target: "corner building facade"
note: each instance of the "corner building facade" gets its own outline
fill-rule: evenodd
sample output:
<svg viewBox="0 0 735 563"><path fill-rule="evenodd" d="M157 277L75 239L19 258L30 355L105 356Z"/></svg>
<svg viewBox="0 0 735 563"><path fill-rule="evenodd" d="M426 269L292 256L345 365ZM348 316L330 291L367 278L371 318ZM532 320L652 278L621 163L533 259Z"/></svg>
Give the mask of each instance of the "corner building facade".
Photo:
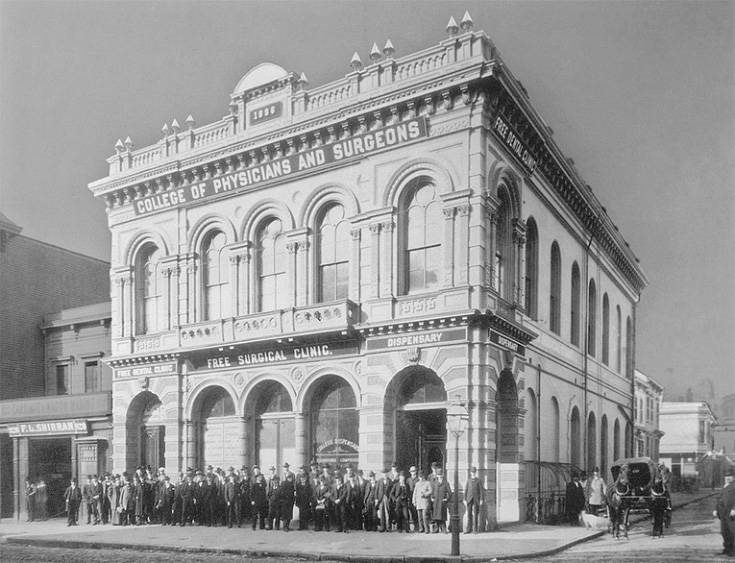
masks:
<svg viewBox="0 0 735 563"><path fill-rule="evenodd" d="M550 132L488 38L466 18L435 47L397 59L392 44L372 51L369 66L353 58L351 72L336 82L308 90L306 78L266 62L246 73L231 95L230 113L218 122L197 128L193 118L165 125L160 142L136 151L131 140L118 141L108 176L89 185L93 193L107 202L112 248L113 463L117 471L145 463L175 471L188 467L321 462L381 471L394 461L427 469L433 460L464 476L476 464L489 491L489 518L501 521L525 520L530 467L608 465L631 445L635 307L646 280L634 256L591 191L555 145ZM470 419L454 459L454 439L447 430L446 407L459 399Z"/></svg>

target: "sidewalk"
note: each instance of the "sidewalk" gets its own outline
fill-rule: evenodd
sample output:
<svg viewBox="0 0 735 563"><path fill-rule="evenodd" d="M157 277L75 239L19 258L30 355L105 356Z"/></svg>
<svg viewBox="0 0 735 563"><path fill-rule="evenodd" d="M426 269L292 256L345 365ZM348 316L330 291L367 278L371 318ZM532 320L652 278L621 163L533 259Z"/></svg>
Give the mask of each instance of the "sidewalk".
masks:
<svg viewBox="0 0 735 563"><path fill-rule="evenodd" d="M253 531L248 527L228 529L221 527L165 527L158 525L136 527L84 526L68 528L64 520L58 519L45 522L21 523L7 519L0 521L0 540L12 543L58 547L117 548L164 551L214 552L236 554L252 557L264 556L318 560L365 562L373 561L406 563L419 560L440 561L485 561L539 557L560 551L578 543L602 536L605 532L578 527L525 524L513 525L495 532L461 536L461 557L450 557L450 534L410 534L367 532L351 532L345 535L334 532L292 531L288 533L280 531ZM675 494L672 499L675 509L713 494L711 490L689 495Z"/></svg>

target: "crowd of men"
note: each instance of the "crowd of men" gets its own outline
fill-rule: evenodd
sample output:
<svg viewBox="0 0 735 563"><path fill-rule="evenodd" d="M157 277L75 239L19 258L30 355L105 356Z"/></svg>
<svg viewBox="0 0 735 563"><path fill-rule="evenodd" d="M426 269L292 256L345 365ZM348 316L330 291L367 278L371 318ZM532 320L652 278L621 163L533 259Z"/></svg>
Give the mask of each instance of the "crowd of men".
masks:
<svg viewBox="0 0 735 563"><path fill-rule="evenodd" d="M365 475L349 466L335 471L315 463L309 467L303 466L294 474L286 462L280 475L272 465L265 475L257 464L250 469L230 467L227 471L209 466L204 470L189 469L172 480L164 468L138 467L133 474L89 476L81 486L73 478L64 495L68 517L68 526L78 525L80 507L84 505L87 524L138 525L150 524L242 527L249 524L253 529L290 531L294 507L298 508L298 530L347 532L352 530L436 533L447 531L448 508L452 492L441 467L434 463L428 476L411 466L407 474L395 465L378 477L372 470ZM465 487L465 503L468 516L467 533L480 531L480 514L485 492L474 466Z"/></svg>

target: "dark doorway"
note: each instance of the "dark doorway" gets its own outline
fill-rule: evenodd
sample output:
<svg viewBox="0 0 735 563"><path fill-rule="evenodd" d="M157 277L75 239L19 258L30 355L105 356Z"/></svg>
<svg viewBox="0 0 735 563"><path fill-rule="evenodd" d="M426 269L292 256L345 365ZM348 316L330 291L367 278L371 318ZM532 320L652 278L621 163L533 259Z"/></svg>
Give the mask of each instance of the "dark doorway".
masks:
<svg viewBox="0 0 735 563"><path fill-rule="evenodd" d="M427 410L397 410L396 415L397 438L396 449L397 453L396 460L399 468L406 470L412 465L416 465L420 470L430 473L431 462L436 462L443 468L446 454L446 409L431 409Z"/></svg>
<svg viewBox="0 0 735 563"><path fill-rule="evenodd" d="M156 469L164 465L164 442L165 426L161 425L157 426L142 426L141 449L141 463L150 467Z"/></svg>
<svg viewBox="0 0 735 563"><path fill-rule="evenodd" d="M71 454L72 442L70 437L62 438L34 439L29 440L29 459L30 477L34 482L42 479L46 480L48 498L47 513L50 517L59 516L65 511L64 491L69 484L72 474Z"/></svg>

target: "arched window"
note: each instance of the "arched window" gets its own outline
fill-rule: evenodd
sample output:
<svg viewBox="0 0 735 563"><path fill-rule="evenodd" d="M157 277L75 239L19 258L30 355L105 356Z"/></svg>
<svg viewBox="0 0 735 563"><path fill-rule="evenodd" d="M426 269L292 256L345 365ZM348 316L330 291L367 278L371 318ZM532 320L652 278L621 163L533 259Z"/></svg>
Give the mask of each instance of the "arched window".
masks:
<svg viewBox="0 0 735 563"><path fill-rule="evenodd" d="M630 423L626 421L625 430L625 441L623 449L626 457L632 456L632 427Z"/></svg>
<svg viewBox="0 0 735 563"><path fill-rule="evenodd" d="M621 452L620 443L620 423L617 417L614 423L613 434L613 463L620 458L620 450Z"/></svg>
<svg viewBox="0 0 735 563"><path fill-rule="evenodd" d="M202 278L204 290L204 303L202 309L204 313L204 320L211 320L223 318L229 310L228 303L229 299L228 282L228 265L227 254L224 249L226 238L223 232L215 231L206 238L202 248Z"/></svg>
<svg viewBox="0 0 735 563"><path fill-rule="evenodd" d="M343 206L338 204L333 204L325 209L322 213L317 224L318 301L324 302L347 298L349 281L349 266L350 250L349 223L345 219L345 212Z"/></svg>
<svg viewBox="0 0 735 563"><path fill-rule="evenodd" d="M621 310L619 304L616 307L616 370L619 374L622 369L621 359L622 353L622 331Z"/></svg>
<svg viewBox="0 0 735 563"><path fill-rule="evenodd" d="M533 389L527 388L525 400L525 411L524 424L525 428L524 433L524 438L525 460L538 460L537 451L537 401Z"/></svg>
<svg viewBox="0 0 735 563"><path fill-rule="evenodd" d="M310 433L312 446L311 457L315 458L319 463L357 463L359 443L359 413L354 392L348 383L343 379L337 376L325 376L315 384L309 404Z"/></svg>
<svg viewBox="0 0 735 563"><path fill-rule="evenodd" d="M572 410L570 418L570 461L573 466L579 467L581 463L581 447L582 440L581 433L580 414L578 409L575 405Z"/></svg>
<svg viewBox="0 0 735 563"><path fill-rule="evenodd" d="M587 459L586 463L588 472L592 471L596 465L597 451L596 418L594 412L589 413L587 432Z"/></svg>
<svg viewBox="0 0 735 563"><path fill-rule="evenodd" d="M606 292L603 297L602 342L602 360L605 365L609 365L609 328L610 322L609 299Z"/></svg>
<svg viewBox="0 0 735 563"><path fill-rule="evenodd" d="M596 287L593 279L589 281L588 302L588 315L587 338L587 353L591 356L596 356L596 318L597 314L596 309Z"/></svg>
<svg viewBox="0 0 735 563"><path fill-rule="evenodd" d="M572 266L571 277L571 327L570 340L573 345L579 346L580 342L580 310L581 306L580 277L580 271L577 263L575 261Z"/></svg>
<svg viewBox="0 0 735 563"><path fill-rule="evenodd" d="M500 202L496 214L497 219L496 232L496 254L494 258L494 287L499 294L508 301L513 301L514 286L513 288L514 264L513 239L512 233L513 223L513 213L510 196L506 187L502 186L498 191L498 198Z"/></svg>
<svg viewBox="0 0 735 563"><path fill-rule="evenodd" d="M550 306L549 318L550 330L557 334L561 334L561 257L558 243L554 241L551 247L550 268L550 299L549 308Z"/></svg>
<svg viewBox="0 0 735 563"><path fill-rule="evenodd" d="M606 415L603 415L601 421L600 444L600 468L601 474L605 479L606 477L608 466L608 420Z"/></svg>
<svg viewBox="0 0 735 563"><path fill-rule="evenodd" d="M283 308L289 305L286 272L286 266L288 258L285 246L285 237L283 233L282 222L278 219L271 219L263 224L257 233L256 266L258 289L257 307L259 311L268 311Z"/></svg>
<svg viewBox="0 0 735 563"><path fill-rule="evenodd" d="M551 462L560 462L560 412L558 400L554 397L552 397L551 402L552 406L551 447Z"/></svg>
<svg viewBox="0 0 735 563"><path fill-rule="evenodd" d="M538 283L538 233L536 224L534 218L529 218L527 222L525 254L526 267L525 288L525 309L528 316L534 319L538 319L538 307L537 303Z"/></svg>
<svg viewBox="0 0 735 563"><path fill-rule="evenodd" d="M136 317L136 334L143 334L156 332L157 328L158 306L161 290L161 284L158 274L158 268L161 254L158 248L152 244L146 244L136 256L135 271Z"/></svg>
<svg viewBox="0 0 735 563"><path fill-rule="evenodd" d="M625 353L625 361L626 377L633 377L632 355L633 345L632 322L629 315L626 319L626 329L625 340L626 344Z"/></svg>
<svg viewBox="0 0 735 563"><path fill-rule="evenodd" d="M443 233L441 217L441 204L436 192L436 186L425 178L415 181L415 187L408 191L401 208L400 220L403 225L404 257L404 294L434 289L439 286L442 254L441 245Z"/></svg>

